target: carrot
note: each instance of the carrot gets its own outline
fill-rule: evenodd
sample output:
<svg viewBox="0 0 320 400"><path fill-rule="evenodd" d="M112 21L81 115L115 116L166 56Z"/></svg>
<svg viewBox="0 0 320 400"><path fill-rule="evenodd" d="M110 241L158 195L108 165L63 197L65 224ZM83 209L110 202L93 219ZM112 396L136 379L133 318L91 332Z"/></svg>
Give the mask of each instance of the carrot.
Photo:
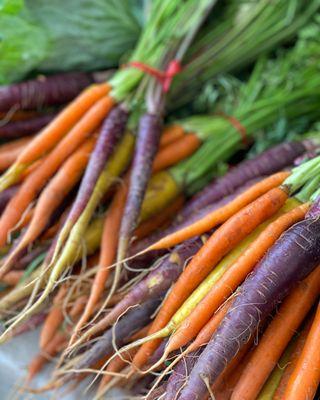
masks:
<svg viewBox="0 0 320 400"><path fill-rule="evenodd" d="M36 134L42 129L46 126L55 118L55 114L51 113L52 114L45 114L37 116L27 120L19 121L14 121L3 124L0 125L0 138L6 140L12 140L32 135Z"/></svg>
<svg viewBox="0 0 320 400"><path fill-rule="evenodd" d="M275 242L286 229L303 218L308 208L308 205L302 205L295 208L277 219L269 225L237 260L222 276L215 284L206 296L192 311L182 323L170 340L170 347L167 348L168 351L181 346L192 339L193 335L197 334L206 323L212 314L230 295L252 270L265 253Z"/></svg>
<svg viewBox="0 0 320 400"><path fill-rule="evenodd" d="M302 330L292 344L292 346L289 345L288 348L292 347L287 361L286 366L282 374L279 382L274 392L272 400L282 400L289 380L291 375L295 368L300 355L306 342L307 336L310 330L312 320L308 318L308 322L305 325Z"/></svg>
<svg viewBox="0 0 320 400"><path fill-rule="evenodd" d="M73 305L70 310L69 315L71 318L72 319L80 315L81 312L83 311L88 300L88 296L86 295L82 295L76 299Z"/></svg>
<svg viewBox="0 0 320 400"><path fill-rule="evenodd" d="M183 196L179 196L163 210L163 212L143 222L139 225L135 231L134 235L138 240L143 238L147 236L158 228L159 228L169 220L176 215L176 214L181 208L184 202Z"/></svg>
<svg viewBox="0 0 320 400"><path fill-rule="evenodd" d="M318 267L309 277L299 284L285 300L260 340L259 344L255 349L234 390L231 399L244 399L242 400L256 399L263 385L278 361L282 353L291 339L295 331L299 326L317 298L320 288L320 268ZM304 396L298 397L297 398L305 398Z"/></svg>
<svg viewBox="0 0 320 400"><path fill-rule="evenodd" d="M113 377L118 375L118 374L122 369L126 367L136 353L137 349L133 348L127 352L116 357L110 362L105 371L97 391L98 395L99 396L100 396L105 393L104 389L107 384L111 381Z"/></svg>
<svg viewBox="0 0 320 400"><path fill-rule="evenodd" d="M204 326L200 331L195 338L188 347L188 352L193 351L202 346L206 344L210 339L212 335L215 331L226 314L231 304L229 300L218 310L213 315L209 321Z"/></svg>
<svg viewBox="0 0 320 400"><path fill-rule="evenodd" d="M6 243L8 234L20 219L23 213L30 203L40 191L47 182L47 181L57 170L65 160L85 139L92 131L96 129L107 112L112 106L112 99L105 97L98 102L91 109L56 147L52 151L45 159L41 166L30 174L23 183L15 197L11 200L0 219L0 247Z"/></svg>
<svg viewBox="0 0 320 400"><path fill-rule="evenodd" d="M182 391L180 400L184 400L192 398L203 398L207 392L206 380L212 384L215 382L226 366L249 339L254 337L259 326L264 323L269 315L294 287L300 281L306 278L320 264L320 224L319 215L311 217L308 213L305 219L290 227L269 250L256 266L254 270L240 287L238 293L225 317L198 360L190 375L187 383Z"/></svg>
<svg viewBox="0 0 320 400"><path fill-rule="evenodd" d="M23 150L32 139L33 138L21 138L23 139L18 139L4 144L0 146L0 171L2 171L6 169L12 165Z"/></svg>
<svg viewBox="0 0 320 400"><path fill-rule="evenodd" d="M290 342L281 356L276 365L272 371L269 376L258 395L257 400L265 400L274 399L274 394L281 380L287 365L290 363L290 354L292 353L296 340L295 336ZM240 380L240 375L239 378Z"/></svg>
<svg viewBox="0 0 320 400"><path fill-rule="evenodd" d="M41 233L47 225L54 211L65 198L70 191L76 184L80 178L86 166L95 142L95 138L91 137L84 142L65 162L54 177L45 188L38 200L34 211L32 219L27 229L19 243L8 256L3 265L1 270L8 270L12 265L21 251L23 249L34 241Z"/></svg>
<svg viewBox="0 0 320 400"><path fill-rule="evenodd" d="M107 367L103 374L104 374L101 381L97 392L99 396L105 393L103 390L107 384L111 381L112 377L115 376L130 362L137 351L138 350L134 348L123 354L119 355L112 360ZM147 333L149 326L146 326L132 336L131 340L136 340L145 336Z"/></svg>
<svg viewBox="0 0 320 400"><path fill-rule="evenodd" d="M34 303L28 309L24 309L15 319L15 320L0 337L0 341L6 340L12 328L20 323L34 312L45 300L56 285L57 281L61 276L61 274L75 262L79 256L81 257L83 253L81 246L93 213L104 194L117 177L124 171L128 164L130 158L134 140L132 135L128 131L118 145L114 154L113 154L99 178L89 202L77 223L73 228L68 239L63 249L56 262L47 261L43 264L47 271L47 281L44 290ZM101 222L98 218L97 229L93 229L93 251L97 250L97 240L101 240ZM47 257L51 259L51 252L50 250ZM88 252L91 245L87 242ZM85 238L90 242L89 236Z"/></svg>
<svg viewBox="0 0 320 400"><path fill-rule="evenodd" d="M174 142L184 136L185 133L183 127L180 125L174 124L176 125L171 125L165 128L160 139L160 143L159 144L160 148L162 148Z"/></svg>
<svg viewBox="0 0 320 400"><path fill-rule="evenodd" d="M89 298L84 311L75 328L72 336L70 340L70 345L74 342L79 332L83 326L88 320L93 313L95 305L100 298L104 290L106 282L110 273L110 266L113 262L116 254L119 230L126 199L127 191L127 186L126 181L123 185L121 184L114 197L105 219L104 223L103 234L101 242L101 252L99 262L99 268L93 282Z"/></svg>
<svg viewBox="0 0 320 400"><path fill-rule="evenodd" d="M174 245L194 236L199 235L226 221L230 217L265 193L281 184L290 174L289 172L279 172L259 182L240 195L235 199L224 206L207 215L203 218L190 225L179 230L161 239L157 242L150 246L147 250L153 250L172 247Z"/></svg>
<svg viewBox="0 0 320 400"><path fill-rule="evenodd" d="M106 164L113 153L119 141L123 136L128 118L129 115L124 105L120 104L113 107L101 126L100 132L96 143L91 155L82 180L75 199L72 205L70 212L57 241L55 252L56 255L67 238L69 233L84 211L95 189L98 180L103 171Z"/></svg>
<svg viewBox="0 0 320 400"><path fill-rule="evenodd" d="M2 277L1 282L9 286L16 286L19 282L23 276L24 272L22 271L10 271Z"/></svg>
<svg viewBox="0 0 320 400"><path fill-rule="evenodd" d="M9 110L13 107L18 107L19 110L17 114L25 112L20 110L40 109L38 108L40 107L56 105L66 103L71 100L80 93L83 89L91 84L94 80L94 76L90 74L82 72L68 72L45 76L41 75L33 79L24 81L6 86L2 86L0 90L0 110L3 111Z"/></svg>
<svg viewBox="0 0 320 400"><path fill-rule="evenodd" d="M45 364L49 361L57 354L63 349L67 341L66 332L57 332L53 339L47 344L46 348L41 351L31 362L28 367L28 371L27 382L30 382L35 376L37 374L41 371Z"/></svg>
<svg viewBox="0 0 320 400"><path fill-rule="evenodd" d="M265 151L253 158L244 160L235 166L230 168L230 170L220 178L214 180L190 199L179 215L180 218L188 217L190 214L202 209L210 204L219 200L233 193L238 188L247 182L258 177L268 176L292 165L295 159L302 154L309 148L313 148L312 142L309 140L294 142L284 142Z"/></svg>
<svg viewBox="0 0 320 400"><path fill-rule="evenodd" d="M252 349L251 349L253 341L254 340L250 340L237 354L230 363L226 367L221 375L215 383L211 386L211 390L214 395L216 400L229 400L235 386L241 374L242 369L246 367L250 357Z"/></svg>
<svg viewBox="0 0 320 400"><path fill-rule="evenodd" d="M120 228L117 252L117 262L120 266L126 256L130 244L131 238L138 224L142 206L150 177L151 177L153 161L159 146L159 142L162 130L162 117L159 110L156 112L147 112L140 117L135 148L128 187L128 192Z"/></svg>
<svg viewBox="0 0 320 400"><path fill-rule="evenodd" d="M68 132L71 129L68 136L76 131L82 131L83 135L87 135L98 126L101 121L113 104L113 100L109 97L105 97L109 90L109 84L101 84L92 86L83 92L54 119L26 148L20 155L16 161L12 166L0 179L0 190L3 190L18 180L22 173L27 167L53 148ZM102 109L99 116L98 112L99 108ZM73 149L77 147L77 143Z"/></svg>
<svg viewBox="0 0 320 400"><path fill-rule="evenodd" d="M319 350L320 342L320 305L319 303L315 317L301 354L299 358L296 366L289 380L284 396L285 400L298 399L312 400L314 397L320 381L320 354ZM319 294L319 287L318 292Z"/></svg>
<svg viewBox="0 0 320 400"><path fill-rule="evenodd" d="M228 302L216 312L209 321L198 334L194 341L192 341L188 347L161 373L150 390L149 393L153 392L160 382L166 375L177 363L181 363L185 356L189 354L193 354L199 349L203 346L206 345L224 317L226 313L230 306L230 302ZM162 363L164 357L161 357L160 361L153 365L152 369L159 364Z"/></svg>
<svg viewBox="0 0 320 400"><path fill-rule="evenodd" d="M201 145L201 141L197 135L192 134L188 134L169 144L159 151L158 155L155 158L153 164L153 171L154 173L174 165L193 154Z"/></svg>
<svg viewBox="0 0 320 400"><path fill-rule="evenodd" d="M57 330L63 321L64 319L64 314L62 308L62 304L63 300L67 293L68 287L65 283L59 288L58 292L54 298L52 306L43 325L40 335L40 349L44 350L54 336Z"/></svg>
<svg viewBox="0 0 320 400"><path fill-rule="evenodd" d="M287 192L279 188L274 188L241 210L232 217L218 229L212 235L205 244L193 258L179 278L163 304L150 330L150 334L157 332L165 326L176 311L190 294L207 275L214 266L232 249L261 223L280 209L288 197ZM147 358L152 353L159 343L159 339L144 344L140 349L134 360L134 364L139 368L144 364ZM197 331L189 330L190 336L196 334L211 316L206 309L206 320Z"/></svg>

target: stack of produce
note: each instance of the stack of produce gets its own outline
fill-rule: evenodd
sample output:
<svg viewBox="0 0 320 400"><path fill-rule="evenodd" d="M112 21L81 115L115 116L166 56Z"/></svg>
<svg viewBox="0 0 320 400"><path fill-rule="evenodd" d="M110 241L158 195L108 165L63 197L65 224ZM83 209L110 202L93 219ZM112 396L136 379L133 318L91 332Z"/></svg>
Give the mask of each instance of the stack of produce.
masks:
<svg viewBox="0 0 320 400"><path fill-rule="evenodd" d="M313 126L319 118L320 92L320 30L319 1L281 1L229 2L222 4L213 0L154 0L147 10L144 26L133 52L105 83L100 73L72 72L33 79L4 87L0 90L0 110L3 114L1 154L0 201L0 280L1 284L0 311L4 329L0 336L1 343L41 325L39 353L29 364L26 388L38 392L100 380L95 398L102 398L113 387L126 388L139 398L156 398L188 400L215 399L314 399L320 381L319 354L315 351L320 343L319 326L320 260L320 134ZM266 143L276 124L284 120L294 137L248 158L248 152L255 141ZM59 358L51 380L45 387L31 389L31 381L53 357ZM189 115L195 106L189 100L210 90L209 114ZM291 43L285 48L279 45L289 38ZM234 76L229 73L241 69L244 73ZM254 61L249 69L242 68Z"/></svg>

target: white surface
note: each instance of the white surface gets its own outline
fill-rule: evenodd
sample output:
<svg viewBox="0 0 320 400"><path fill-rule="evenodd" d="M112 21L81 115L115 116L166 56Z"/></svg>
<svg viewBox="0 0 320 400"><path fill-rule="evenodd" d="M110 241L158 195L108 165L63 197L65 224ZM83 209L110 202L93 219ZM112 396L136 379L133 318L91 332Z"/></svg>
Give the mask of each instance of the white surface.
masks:
<svg viewBox="0 0 320 400"><path fill-rule="evenodd" d="M84 399L92 399L92 395L84 393L84 385L80 386L77 390L67 395L62 395L61 390L59 393L55 392L50 392L47 394L36 395L22 392L17 390L23 382L26 374L28 364L38 351L38 341L39 331L35 331L17 337L0 347L0 400L44 400L63 399L67 400ZM49 364L39 376L33 382L33 387L39 387L48 382L52 365ZM117 391L113 391L106 395L105 399L116 399L121 400L127 398L124 394Z"/></svg>

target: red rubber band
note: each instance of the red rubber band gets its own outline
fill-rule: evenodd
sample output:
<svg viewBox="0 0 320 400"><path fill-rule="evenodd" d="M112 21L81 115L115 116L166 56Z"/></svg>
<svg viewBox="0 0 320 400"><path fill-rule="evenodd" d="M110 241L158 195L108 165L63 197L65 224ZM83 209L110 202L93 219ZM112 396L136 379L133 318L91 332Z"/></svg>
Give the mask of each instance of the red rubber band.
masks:
<svg viewBox="0 0 320 400"><path fill-rule="evenodd" d="M247 131L246 129L237 118L231 115L228 115L222 112L219 112L216 114L224 118L230 122L233 126L240 134L243 144L247 146L249 144L248 142Z"/></svg>
<svg viewBox="0 0 320 400"><path fill-rule="evenodd" d="M133 61L128 64L127 65L138 69L156 78L162 86L164 92L168 92L170 88L173 79L177 74L181 72L182 68L181 63L177 60L172 60L168 65L166 71L161 71L146 64L137 61Z"/></svg>

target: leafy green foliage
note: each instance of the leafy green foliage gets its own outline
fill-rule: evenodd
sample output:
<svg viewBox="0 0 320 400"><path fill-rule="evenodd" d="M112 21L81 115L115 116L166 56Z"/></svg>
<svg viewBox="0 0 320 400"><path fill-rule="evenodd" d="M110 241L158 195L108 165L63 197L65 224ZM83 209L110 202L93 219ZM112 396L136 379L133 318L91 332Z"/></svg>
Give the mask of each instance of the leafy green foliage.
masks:
<svg viewBox="0 0 320 400"><path fill-rule="evenodd" d="M142 0L40 0L0 0L0 84L8 83L22 78L32 71L49 72L71 70L96 70L116 66L126 53L131 51L140 33L142 21Z"/></svg>

